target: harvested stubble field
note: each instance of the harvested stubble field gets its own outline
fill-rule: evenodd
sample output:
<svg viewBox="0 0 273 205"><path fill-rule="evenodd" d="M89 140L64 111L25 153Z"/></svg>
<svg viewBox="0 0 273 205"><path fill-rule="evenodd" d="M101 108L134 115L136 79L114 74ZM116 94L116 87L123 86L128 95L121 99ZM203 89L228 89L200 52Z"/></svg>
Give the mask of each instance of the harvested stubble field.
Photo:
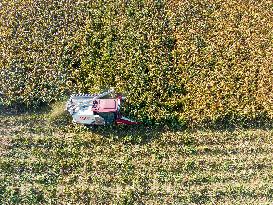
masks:
<svg viewBox="0 0 273 205"><path fill-rule="evenodd" d="M221 131L199 131L160 129L153 129L146 127L137 127L100 128L94 131L87 130L81 127L62 126L50 125L47 120L47 114L26 114L22 115L1 115L0 120L1 124L0 133L1 138L0 155L0 204L273 204L273 129L240 129Z"/></svg>

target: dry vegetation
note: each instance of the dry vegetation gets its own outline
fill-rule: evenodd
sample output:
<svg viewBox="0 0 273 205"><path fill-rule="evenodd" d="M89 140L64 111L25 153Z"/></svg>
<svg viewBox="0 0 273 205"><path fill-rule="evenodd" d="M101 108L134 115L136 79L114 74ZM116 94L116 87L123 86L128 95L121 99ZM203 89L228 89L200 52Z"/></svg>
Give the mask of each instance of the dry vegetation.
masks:
<svg viewBox="0 0 273 205"><path fill-rule="evenodd" d="M5 95L4 103L30 105L55 101L72 92L92 92L111 87L121 92L125 92L131 105L128 109L132 115L146 122L153 121L168 121L174 123L209 121L216 121L223 118L233 120L237 118L254 119L272 119L273 49L272 34L273 29L272 8L272 1L232 0L192 0L178 1L172 0L158 1L146 0L128 1L118 0L112 1L94 0L90 1L38 0L5 0L0 2L0 39L0 83L5 86L1 88Z"/></svg>
<svg viewBox="0 0 273 205"><path fill-rule="evenodd" d="M0 204L189 204L273 204L273 132L272 128L273 42L272 1L232 0L167 0L163 1L145 0L128 1L120 0L1 0L0 8L0 90L5 95L0 101L18 108L38 106L58 101L51 114L3 114L0 106ZM93 131L67 123L67 116L62 109L63 105L58 102L73 92L94 92L111 87L126 94L129 103L126 112L147 124L131 127L103 127ZM202 129L198 131L178 129L186 124L191 126L202 125L219 125L227 130L210 131ZM155 123L161 123L162 127L156 127ZM169 124L177 129L169 129Z"/></svg>
<svg viewBox="0 0 273 205"><path fill-rule="evenodd" d="M70 125L56 126L47 123L47 114L32 115L0 116L1 127L0 134L1 143L0 150L0 204L7 204L269 204L273 204L273 148L272 144L273 138L272 129L240 129L221 131L193 131L171 130L167 128L131 127L100 128L92 132L88 131L84 128Z"/></svg>

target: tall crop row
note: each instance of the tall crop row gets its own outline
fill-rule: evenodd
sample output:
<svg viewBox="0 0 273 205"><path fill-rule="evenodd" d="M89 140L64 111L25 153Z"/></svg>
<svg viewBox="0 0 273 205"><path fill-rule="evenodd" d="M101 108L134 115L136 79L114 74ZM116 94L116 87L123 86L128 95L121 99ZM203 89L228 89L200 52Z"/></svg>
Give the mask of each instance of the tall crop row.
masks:
<svg viewBox="0 0 273 205"><path fill-rule="evenodd" d="M4 41L0 46L0 77L1 89L5 95L4 102L10 104L37 105L58 100L73 92L92 92L114 87L117 91L126 93L130 105L127 110L135 117L148 121L155 121L167 120L171 122L215 120L227 117L244 117L253 119L263 116L272 118L273 114L272 90L273 78L273 44L272 39L273 21L272 17L273 9L271 1L237 1L233 0L213 1L188 0L182 1L169 0L161 1L144 0L129 1L115 0L105 1L101 0L79 1L32 0L10 1L5 0L0 3L0 38Z"/></svg>
<svg viewBox="0 0 273 205"><path fill-rule="evenodd" d="M215 120L225 118L245 118L252 119L264 117L273 117L273 25L273 9L271 1L239 1L227 0L225 1L192 1L181 1L173 2L172 10L176 19L175 38L177 41L177 51L179 54L179 63L178 67L183 71L183 75L186 81L185 86L187 93L184 112L185 117L194 121L203 120Z"/></svg>
<svg viewBox="0 0 273 205"><path fill-rule="evenodd" d="M38 105L43 102L49 102L53 100L58 99L65 93L66 89L65 83L68 73L66 68L62 64L62 58L64 50L64 45L74 36L74 32L84 23L84 12L81 11L73 1L68 1L62 0L58 1L52 0L47 1L43 0L25 0L13 1L5 0L0 2L0 36L1 40L0 47L0 67L1 73L0 82L1 86L0 89L5 95L5 103L12 104L22 104L26 106Z"/></svg>

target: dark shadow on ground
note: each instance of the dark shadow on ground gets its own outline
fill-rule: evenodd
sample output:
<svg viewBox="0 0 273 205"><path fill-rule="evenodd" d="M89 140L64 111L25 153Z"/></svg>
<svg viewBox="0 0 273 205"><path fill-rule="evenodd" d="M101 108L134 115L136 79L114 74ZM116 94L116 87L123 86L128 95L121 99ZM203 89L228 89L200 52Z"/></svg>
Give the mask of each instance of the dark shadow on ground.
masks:
<svg viewBox="0 0 273 205"><path fill-rule="evenodd" d="M143 124L139 125L116 125L100 126L89 128L90 131L94 133L102 136L107 138L111 138L115 140L133 144L143 144L151 142L154 139L158 138L164 133L168 131L173 131L178 130L169 127L166 125L148 125Z"/></svg>
<svg viewBox="0 0 273 205"><path fill-rule="evenodd" d="M201 123L203 124L196 125L195 129L207 129L215 131L228 131L232 132L236 130L237 129L260 129L264 130L273 129L273 120L271 119L266 115L261 115L254 118L249 118L241 116L237 116L233 117L228 116L220 118L214 121L205 121Z"/></svg>
<svg viewBox="0 0 273 205"><path fill-rule="evenodd" d="M43 105L40 107L34 108L30 108L19 106L8 106L0 105L0 115L16 115L33 114L44 114L50 111L50 106L48 105Z"/></svg>
<svg viewBox="0 0 273 205"><path fill-rule="evenodd" d="M18 119L14 126L16 126L16 124L25 125L29 127L36 127L39 129L33 129L33 133L39 130L46 130L47 128L51 130L61 130L64 132L81 132L82 130L100 135L101 136L126 143L143 144L151 142L152 140L160 138L162 133L171 132L183 132L187 129L187 132L194 132L198 130L227 132L233 132L238 129L259 129L266 130L273 129L273 121L267 117L261 116L255 119L237 118L223 118L213 122L208 121L198 125L190 127L186 127L185 125L173 124L164 121L159 124L155 124L125 125L117 125L99 126L87 129L78 129L81 125L73 125L71 122L72 120L69 115L56 120L50 125L42 124L47 123L47 119L40 117L44 114L48 114L51 108L44 106L38 109L29 109L19 110L15 108L1 106L0 109L0 116L28 116L22 119Z"/></svg>
<svg viewBox="0 0 273 205"><path fill-rule="evenodd" d="M111 137L126 142L142 144L144 143L148 143L153 140L159 138L163 133L170 132L185 132L183 131L192 132L199 131L201 130L206 131L229 132L234 132L239 129L245 130L248 129L272 130L273 128L273 120L265 116L260 116L254 119L250 119L242 117L232 118L227 117L219 119L213 122L211 121L204 122L201 124L190 127L183 125L179 126L178 124L174 125L166 122L166 123L147 125L143 124L139 125L125 125L111 126L107 126L97 127L90 130L95 133L103 136L107 138Z"/></svg>
<svg viewBox="0 0 273 205"><path fill-rule="evenodd" d="M168 124L152 125L144 125L146 124L138 125L126 125L110 126L106 126L96 127L89 130L94 133L95 133L107 138L114 138L121 141L136 144L143 144L148 143L155 139L158 139L163 133L170 132L194 132L200 130L206 131L229 132L234 132L239 129L252 129L269 130L273 129L273 124L272 120L268 119L260 120L254 121L256 120L232 121L221 121L212 123L204 124L195 127L177 126L172 126Z"/></svg>

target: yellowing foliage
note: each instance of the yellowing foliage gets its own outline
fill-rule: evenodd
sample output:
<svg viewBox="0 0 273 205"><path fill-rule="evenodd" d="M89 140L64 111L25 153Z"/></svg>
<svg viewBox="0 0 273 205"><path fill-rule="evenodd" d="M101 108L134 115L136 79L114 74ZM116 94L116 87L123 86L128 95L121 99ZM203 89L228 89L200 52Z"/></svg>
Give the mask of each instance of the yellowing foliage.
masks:
<svg viewBox="0 0 273 205"><path fill-rule="evenodd" d="M130 106L128 110L132 115L147 121L167 120L171 122L180 122L186 120L194 123L209 120L217 120L226 117L230 118L245 117L251 119L262 117L273 117L272 73L273 51L272 33L273 27L272 15L273 9L271 1L197 0L177 1L173 0L157 1L148 0L127 1L117 0L105 1L101 0L79 1L32 0L10 1L5 0L0 3L0 36L2 40L0 46L0 84L5 85L1 89L5 94L5 103L31 105L58 100L64 96L73 92L93 92L112 87L121 92L126 92Z"/></svg>
<svg viewBox="0 0 273 205"><path fill-rule="evenodd" d="M187 91L184 114L185 118L195 121L200 121L200 119L216 119L225 116L235 117L242 116L249 118L256 118L266 114L272 118L273 114L273 94L272 90L273 84L273 45L272 36L273 24L272 17L273 9L271 1L237 1L228 0L224 1L181 1L173 3L177 6L172 8L173 14L179 21L175 28L175 34L177 41L177 51L179 54L179 66L183 72L184 79L186 80L185 87Z"/></svg>

